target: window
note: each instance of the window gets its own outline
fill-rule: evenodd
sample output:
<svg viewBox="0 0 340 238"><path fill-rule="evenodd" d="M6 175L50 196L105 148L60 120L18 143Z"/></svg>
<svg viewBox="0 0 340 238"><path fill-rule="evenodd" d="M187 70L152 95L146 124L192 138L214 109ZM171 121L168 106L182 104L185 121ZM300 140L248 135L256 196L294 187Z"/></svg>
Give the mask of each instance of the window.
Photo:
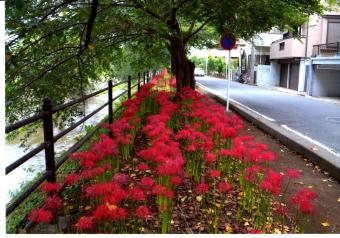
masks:
<svg viewBox="0 0 340 238"><path fill-rule="evenodd" d="M279 43L279 49L280 51L284 50L285 44L285 42L281 42L283 43Z"/></svg>

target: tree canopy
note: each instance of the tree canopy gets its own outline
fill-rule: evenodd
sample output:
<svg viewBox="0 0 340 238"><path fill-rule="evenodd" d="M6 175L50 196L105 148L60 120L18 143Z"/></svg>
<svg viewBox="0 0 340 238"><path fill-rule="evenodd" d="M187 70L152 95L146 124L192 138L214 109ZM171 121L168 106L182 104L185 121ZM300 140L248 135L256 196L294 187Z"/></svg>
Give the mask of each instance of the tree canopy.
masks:
<svg viewBox="0 0 340 238"><path fill-rule="evenodd" d="M183 86L193 86L193 64L188 59L186 54L189 46L203 47L215 45L222 31L232 32L237 38L250 39L254 34L267 31L275 26L281 29L289 29L301 24L312 14L323 12L319 0L192 0L42 0L8 0L6 5L6 119L8 123L30 115L39 109L43 96L49 96L56 105L79 94L101 80L145 70L151 67L171 65L171 69L178 79L178 91Z"/></svg>

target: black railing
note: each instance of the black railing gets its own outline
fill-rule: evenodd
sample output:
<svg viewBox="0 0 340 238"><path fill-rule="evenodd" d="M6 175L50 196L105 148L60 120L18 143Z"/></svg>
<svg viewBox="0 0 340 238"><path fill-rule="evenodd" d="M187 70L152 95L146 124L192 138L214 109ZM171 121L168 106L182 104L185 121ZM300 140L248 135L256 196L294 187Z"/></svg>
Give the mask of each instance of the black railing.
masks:
<svg viewBox="0 0 340 238"><path fill-rule="evenodd" d="M340 56L340 42L337 42L333 43L329 43L325 44L313 45L313 57L318 57L316 56L325 57Z"/></svg>
<svg viewBox="0 0 340 238"><path fill-rule="evenodd" d="M134 87L138 87L137 90L140 91L140 74L138 74L136 85L131 86L132 77L128 75L128 80L114 84L113 85L110 79L107 87L85 96L71 101L67 103L53 107L52 101L48 98L43 99L42 111L31 117L20 121L6 127L5 130L6 134L37 121L42 119L43 123L44 142L11 164L6 167L5 174L7 175L28 160L43 150L45 150L45 170L36 181L11 202L9 206L6 207L6 217L12 212L37 188L46 180L49 182L56 182L56 173L58 169L68 158L70 154L74 153L76 151L90 139L100 127L100 123L89 133L65 152L60 160L56 163L55 158L54 143L69 132L77 127L104 108L108 105L108 122L113 123L113 116L122 106L118 107L115 111L112 110L113 102L126 93L128 94L128 99L132 97L131 91ZM55 136L53 134L53 114L64 109L84 101L106 91L108 92L108 101L104 104L83 118ZM112 92L112 88L122 84L127 82L127 90L126 90L113 98ZM143 73L143 82L144 84L150 81L151 77L150 72L148 71Z"/></svg>

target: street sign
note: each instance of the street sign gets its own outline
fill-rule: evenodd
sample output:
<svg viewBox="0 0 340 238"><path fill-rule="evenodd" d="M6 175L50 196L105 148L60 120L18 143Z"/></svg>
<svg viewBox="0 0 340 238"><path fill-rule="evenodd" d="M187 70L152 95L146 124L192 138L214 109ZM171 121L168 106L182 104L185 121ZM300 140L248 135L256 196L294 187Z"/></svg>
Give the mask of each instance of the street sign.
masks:
<svg viewBox="0 0 340 238"><path fill-rule="evenodd" d="M236 39L234 35L230 33L222 33L220 40L220 44L223 49L226 50L230 50L234 48L236 44Z"/></svg>

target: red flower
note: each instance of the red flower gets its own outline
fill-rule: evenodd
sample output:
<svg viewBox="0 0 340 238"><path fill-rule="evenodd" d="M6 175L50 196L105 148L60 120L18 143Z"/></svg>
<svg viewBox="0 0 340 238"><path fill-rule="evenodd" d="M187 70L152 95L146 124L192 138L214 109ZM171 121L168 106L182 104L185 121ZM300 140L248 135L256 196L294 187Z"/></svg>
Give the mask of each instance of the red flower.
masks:
<svg viewBox="0 0 340 238"><path fill-rule="evenodd" d="M129 180L129 176L123 173L118 173L113 176L113 181L121 185L127 184Z"/></svg>
<svg viewBox="0 0 340 238"><path fill-rule="evenodd" d="M48 210L38 209L33 209L28 216L29 220L39 223L50 223L52 219L52 212Z"/></svg>
<svg viewBox="0 0 340 238"><path fill-rule="evenodd" d="M148 164L144 163L140 163L136 168L137 170L142 171L148 170L149 168Z"/></svg>
<svg viewBox="0 0 340 238"><path fill-rule="evenodd" d="M209 176L212 178L219 178L221 176L221 172L220 171L211 169L209 172Z"/></svg>
<svg viewBox="0 0 340 238"><path fill-rule="evenodd" d="M216 160L215 155L212 153L207 153L207 155L205 157L205 161L208 163L214 163Z"/></svg>
<svg viewBox="0 0 340 238"><path fill-rule="evenodd" d="M293 169L287 169L287 177L291 179L296 179L300 177L300 171Z"/></svg>
<svg viewBox="0 0 340 238"><path fill-rule="evenodd" d="M204 183L201 183L197 184L197 185L195 189L195 192L199 194L202 194L208 192L209 188L210 187L206 184Z"/></svg>
<svg viewBox="0 0 340 238"><path fill-rule="evenodd" d="M79 175L75 173L73 173L69 174L66 178L66 184L69 185L73 185L79 181L80 180L80 176Z"/></svg>
<svg viewBox="0 0 340 238"><path fill-rule="evenodd" d="M177 176L172 176L171 179L171 183L174 185L178 185L182 184L182 180L181 177Z"/></svg>
<svg viewBox="0 0 340 238"><path fill-rule="evenodd" d="M281 184L282 178L280 174L276 173L270 169L269 168L266 172L264 179L261 182L259 187L262 189L271 193L274 195L278 195L280 194Z"/></svg>
<svg viewBox="0 0 340 238"><path fill-rule="evenodd" d="M150 177L143 177L140 181L140 183L139 183L141 187L148 188L152 187L155 183L154 179L153 179Z"/></svg>
<svg viewBox="0 0 340 238"><path fill-rule="evenodd" d="M260 230L252 229L247 232L250 234L262 234L263 233L262 230Z"/></svg>
<svg viewBox="0 0 340 238"><path fill-rule="evenodd" d="M145 195L143 191L144 190L142 190L139 188L130 188L129 191L128 191L130 195L132 200L136 201L140 201L145 200Z"/></svg>
<svg viewBox="0 0 340 238"><path fill-rule="evenodd" d="M166 188L164 186L157 184L152 188L151 193L151 194L156 195L164 195L166 192Z"/></svg>
<svg viewBox="0 0 340 238"><path fill-rule="evenodd" d="M48 196L45 201L45 205L46 209L48 209L52 211L55 211L61 208L62 206L62 202L59 196L53 195L55 196Z"/></svg>
<svg viewBox="0 0 340 238"><path fill-rule="evenodd" d="M90 217L82 216L84 217L80 217L78 221L75 226L76 226L78 230L82 231L87 230L91 230L93 226L93 223L94 217Z"/></svg>
<svg viewBox="0 0 340 238"><path fill-rule="evenodd" d="M140 218L142 219L146 219L149 215L150 217L150 212L148 208L146 206L142 205L143 206L139 206L136 210L135 215Z"/></svg>
<svg viewBox="0 0 340 238"><path fill-rule="evenodd" d="M58 191L60 189L60 185L57 183L46 183L42 185L41 190L47 193L50 193Z"/></svg>
<svg viewBox="0 0 340 238"><path fill-rule="evenodd" d="M312 203L311 205L311 201L315 199L316 195L315 194L312 190L304 188L299 190L298 190L296 194L291 198L291 202L297 206L300 212L304 213L305 214L310 214L314 212L314 209Z"/></svg>
<svg viewBox="0 0 340 238"><path fill-rule="evenodd" d="M217 187L218 191L222 193L230 191L232 188L230 184L226 182L222 182L218 184Z"/></svg>

